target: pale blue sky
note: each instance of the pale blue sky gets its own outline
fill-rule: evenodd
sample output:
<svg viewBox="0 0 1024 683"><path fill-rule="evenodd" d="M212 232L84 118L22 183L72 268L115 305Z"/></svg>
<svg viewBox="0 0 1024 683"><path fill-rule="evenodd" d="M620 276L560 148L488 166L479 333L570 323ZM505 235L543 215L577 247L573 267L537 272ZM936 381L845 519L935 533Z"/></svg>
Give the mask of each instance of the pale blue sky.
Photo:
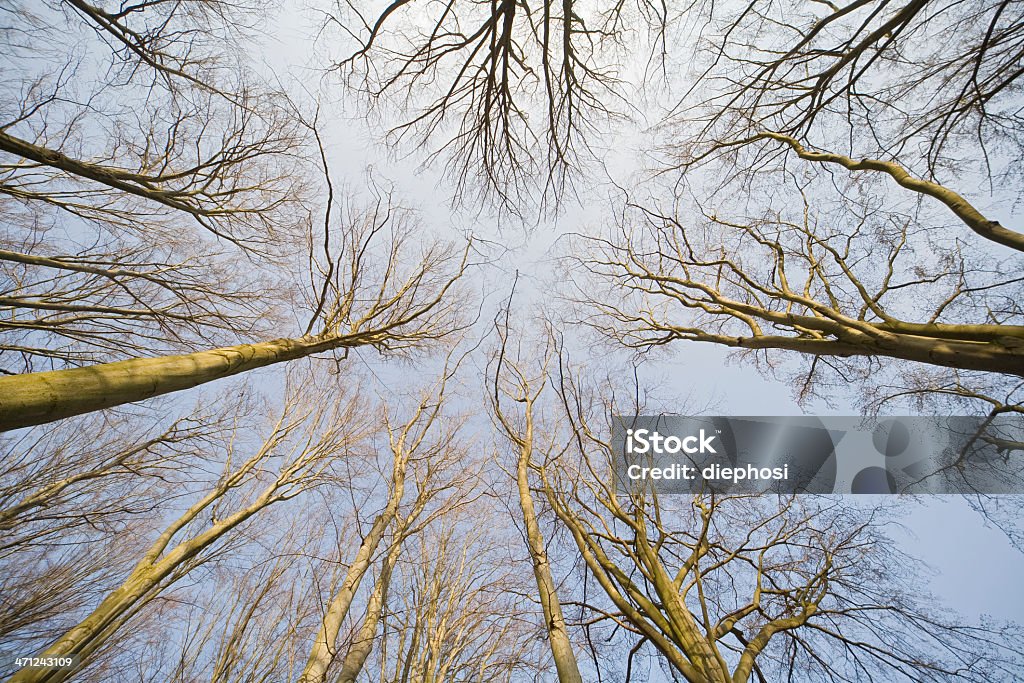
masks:
<svg viewBox="0 0 1024 683"><path fill-rule="evenodd" d="M545 300L541 293L553 284L548 256L557 250L558 238L568 232L585 230L601 219L602 203L596 202L584 207L569 203L559 216L547 218L528 234L506 227L499 236L494 219L451 210L442 199L450 194L435 168L422 169L416 156L398 158L385 150L381 140L370 135L373 126L353 117L359 108L336 103L341 89L327 78L323 102L336 102L326 109L327 139L335 169L352 184L357 184L371 164L376 175L395 184L399 196L422 211L441 234L455 235L469 231L502 241L514 248L493 267L486 279L492 296L505 297L514 271L520 270L519 297ZM936 496L923 505L911 508L900 539L911 552L935 568L935 575L921 577L922 585L940 596L947 605L972 617L986 614L1009 619L1024 618L1024 555L1012 548L1001 531L987 527L983 519L962 500L953 496ZM789 387L761 376L750 364L730 360L728 351L710 344L678 344L671 355L658 355L643 371L679 388L679 397L691 394L694 403L714 405L716 413L725 415L856 414L852 397L833 395L831 408L820 401L798 406ZM318 5L313 1L296 3L294 11L284 10L267 24L270 35L265 36L260 54L275 71L299 74L312 92L319 86L325 55L330 51L308 39L317 16L300 8ZM615 169L622 171L629 150L617 149ZM606 186L607 178L596 178L591 190ZM636 141L638 135L626 135L622 139Z"/></svg>

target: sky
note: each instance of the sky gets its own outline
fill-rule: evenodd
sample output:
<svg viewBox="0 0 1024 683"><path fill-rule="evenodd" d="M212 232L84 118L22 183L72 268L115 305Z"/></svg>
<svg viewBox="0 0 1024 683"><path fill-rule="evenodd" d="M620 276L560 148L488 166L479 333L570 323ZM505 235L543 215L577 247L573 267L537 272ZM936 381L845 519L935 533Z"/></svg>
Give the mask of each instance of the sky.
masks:
<svg viewBox="0 0 1024 683"><path fill-rule="evenodd" d="M357 110L337 101L340 88L332 78L323 78L323 57L330 52L322 34L319 44L309 39L321 21L314 2L288 4L266 24L259 54L273 72L297 74L308 87L325 87L327 142L332 165L350 184L358 184L365 176L365 168L372 167L374 175L393 183L403 203L414 205L429 222L451 232L481 234L507 243L513 248L491 267L489 297L506 297L515 273L520 273L517 297L540 300L556 278L550 257L566 234L599 225L605 208L601 202L582 204L569 200L557 215L547 217L527 231L498 225L498 219L485 213L454 209L441 198L451 195L436 165L424 167L415 153L404 157L384 147L372 124L352 115ZM930 496L918 506L908 506L908 513L893 536L912 554L931 566L934 573L919 577L922 591L931 591L946 605L972 618L988 615L1008 619L1024 618L1024 555L1011 546L1001 531L993 528L958 496ZM736 360L727 349L708 344L687 343L655 357L643 366L641 376L686 400L709 407L713 413L724 415L857 415L853 396L833 395L828 403L817 399L800 405L789 386L758 373L750 364ZM608 178L596 178L593 187L607 186ZM615 156L629 158L620 148ZM406 370L396 370L396 380Z"/></svg>
<svg viewBox="0 0 1024 683"><path fill-rule="evenodd" d="M401 204L417 208L433 236L456 238L470 233L504 244L509 248L474 275L486 310L493 310L508 294L518 273L517 302L525 312L543 307L551 300L547 294L560 283L552 254L557 254L568 234L599 229L606 217L606 203L570 198L560 210L529 226L516 226L485 211L449 205L450 191L437 165L424 167L420 156L386 148L373 123L359 118L356 107L343 105L339 83L323 74L325 43L312 40L320 22L308 0L284 2L266 22L251 48L264 70L278 74L283 82L302 82L310 99L322 94L324 133L331 167L344 183L357 190L369 175L393 187ZM1024 618L1024 555L1009 544L1003 532L992 527L960 497L929 495L906 507L906 514L890 532L901 546L932 568L917 579L922 593L931 592L944 605L974 620L986 616L1004 619ZM708 344L675 344L670 351L654 354L642 364L638 374L645 387L656 387L664 405L677 411L724 415L856 415L856 397L848 393L798 404L792 387L764 375L726 349ZM426 378L435 366L372 363L382 391L402 392L410 372ZM634 145L642 144L642 134L625 133L613 153L615 172L628 177ZM281 381L281 374L269 369L248 377L271 395ZM610 188L610 178L599 174L586 188L597 196ZM626 372L629 368L625 354L611 354ZM350 362L363 363L362 352L355 352ZM488 429L487 416L477 415L479 423ZM482 367L474 368L482 379Z"/></svg>

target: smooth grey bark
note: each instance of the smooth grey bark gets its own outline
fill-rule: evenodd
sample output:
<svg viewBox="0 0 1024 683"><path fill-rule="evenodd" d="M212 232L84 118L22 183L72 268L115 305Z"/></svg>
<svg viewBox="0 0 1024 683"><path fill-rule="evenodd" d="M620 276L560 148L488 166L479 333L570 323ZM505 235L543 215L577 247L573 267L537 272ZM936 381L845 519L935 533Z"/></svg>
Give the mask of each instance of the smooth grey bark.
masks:
<svg viewBox="0 0 1024 683"><path fill-rule="evenodd" d="M392 471L392 489L385 507L375 518L341 584L335 592L324 614L304 669L297 683L325 683L328 669L337 655L337 639L343 623L349 611L363 577L369 569L372 559L388 528L396 520L404 492L409 453L405 448L404 433L393 450L395 458ZM414 421L422 411L422 406Z"/></svg>

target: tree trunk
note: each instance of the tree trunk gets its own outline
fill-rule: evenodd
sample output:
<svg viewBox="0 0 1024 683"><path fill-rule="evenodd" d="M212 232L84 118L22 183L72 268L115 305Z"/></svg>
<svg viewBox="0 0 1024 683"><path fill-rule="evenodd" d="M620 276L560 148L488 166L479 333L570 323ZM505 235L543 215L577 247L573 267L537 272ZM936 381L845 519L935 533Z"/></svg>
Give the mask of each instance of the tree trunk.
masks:
<svg viewBox="0 0 1024 683"><path fill-rule="evenodd" d="M382 563L381 573L373 592L369 598L364 620L351 646L345 656L337 683L354 683L372 650L377 628L381 619L394 566L400 553L401 543L397 541Z"/></svg>
<svg viewBox="0 0 1024 683"><path fill-rule="evenodd" d="M175 534L225 493L226 489L213 491L194 505L160 535L122 585L108 595L91 614L48 647L39 657L79 656L83 663L122 625L126 617L150 598L153 590L175 570L213 544L230 531L272 502L274 490L270 487L253 504L220 521L197 536L179 544L161 558L162 553ZM36 669L22 668L7 683L61 683L76 673L75 669Z"/></svg>
<svg viewBox="0 0 1024 683"><path fill-rule="evenodd" d="M306 337L293 339L285 338L251 344L245 344L179 355L132 359L77 368L0 377L0 431L36 425L190 388L212 381L254 369L340 347L351 340L347 337L334 336L328 338Z"/></svg>
<svg viewBox="0 0 1024 683"><path fill-rule="evenodd" d="M527 535L527 539L550 645L560 683L582 683L582 679L570 640L550 569L543 538L539 526L529 486L528 471L532 450L533 425L532 416L532 405L528 405L526 411L526 431L522 442L517 469L517 486Z"/></svg>
<svg viewBox="0 0 1024 683"><path fill-rule="evenodd" d="M326 679L326 673L336 654L336 641L342 624L350 608L362 578L369 567L373 554L381 541L387 528L394 517L393 511L390 505L385 512L378 516L366 537L361 544L356 556L341 585L333 597L326 610L305 668L297 683L323 683Z"/></svg>

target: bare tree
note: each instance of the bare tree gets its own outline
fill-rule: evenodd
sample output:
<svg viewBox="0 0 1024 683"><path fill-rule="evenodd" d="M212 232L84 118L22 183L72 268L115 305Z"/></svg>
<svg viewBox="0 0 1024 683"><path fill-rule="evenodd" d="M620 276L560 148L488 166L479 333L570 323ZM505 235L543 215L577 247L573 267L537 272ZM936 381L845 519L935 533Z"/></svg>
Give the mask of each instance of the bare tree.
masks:
<svg viewBox="0 0 1024 683"><path fill-rule="evenodd" d="M643 349L682 340L711 342L739 349L796 351L815 357L815 365L828 363L830 357L889 357L961 369L1016 374L1024 374L1024 327L1017 302L1021 279L1014 276L1012 262L1003 263L966 251L958 243L948 248L936 246L930 256L911 246L922 236L912 217L881 210L866 193L857 201L819 207L810 200L811 190L795 187L797 205L765 208L762 214L725 218L693 201L663 211L631 202L613 237L580 237L575 265L607 285L598 296L590 278L579 279L579 299L601 315L591 319L596 327L629 347Z"/></svg>
<svg viewBox="0 0 1024 683"><path fill-rule="evenodd" d="M613 414L643 410L614 383L586 383L551 324L537 344L516 337L507 308L496 321L498 349L488 358L485 409L513 465L498 484L502 463L465 436L474 419L457 413L451 358L438 381L410 400L363 401L349 353L401 354L430 346L471 325L462 291L472 249L428 238L413 214L371 182L367 206L337 189L323 121L253 75L243 43L266 7L251 0L170 0L115 4L78 0L12 1L2 7L0 105L0 393L0 432L0 466L0 636L24 651L81 657L80 668L17 671L12 681L297 681L308 683L488 681L641 679L644 661L684 681L1005 680L1024 672L1020 628L992 620L977 624L936 608L914 577L915 566L886 532L907 501L861 502L814 496L675 496L617 488L608 433ZM638 354L679 341L704 341L737 349L769 370L793 374L801 399L829 384L861 383L865 410L912 404L1021 416L1024 369L1023 238L978 187L1016 206L1022 155L1020 100L1024 35L1021 6L997 0L968 5L940 0L751 3L564 2L388 0L372 11L347 0L326 16L322 44L343 43L333 70L376 111L397 117L387 142L409 141L446 165L460 202L486 197L515 214L569 195L642 96L665 106L666 150L655 175L619 204L609 233L574 236L566 249L578 320ZM288 381L282 408L261 431L263 404L235 388L182 414L174 392L304 357L311 373ZM1016 502L978 495L970 501L1019 543ZM987 442L1015 455L1024 445L1006 439ZM686 84L679 99L671 73L678 64Z"/></svg>
<svg viewBox="0 0 1024 683"><path fill-rule="evenodd" d="M145 549L138 544L160 520L158 511L175 506L182 493L195 487L198 472L208 472L243 415L255 409L246 392L235 389L210 401L203 401L189 413L177 418L163 406L135 415L113 413L97 414L0 438L0 449L5 453L0 470L0 559L3 599L0 603L0 634L9 647L35 651L46 638L55 638L76 624L84 608L99 601L132 569L125 562Z"/></svg>
<svg viewBox="0 0 1024 683"><path fill-rule="evenodd" d="M385 625L402 603L410 574L400 563L419 571L421 561L439 562L437 538L469 532L468 523L478 523L480 463L474 461L469 443L462 443L463 419L451 413L448 394L458 362L451 362L436 383L410 396L408 416L394 423L397 401L382 405L382 425L375 427L381 442L367 454L338 460L317 476L323 485L305 501L308 513L277 511L275 518L262 511L241 542L216 552L221 562L207 562L188 573L189 582L178 581L154 595L115 641L116 645L84 673L88 680L131 675L140 650L147 651L143 680L248 680L250 676L303 680L355 680L366 667L376 671L375 651L386 658L396 635ZM515 570L486 553L479 537L471 534L460 548L464 584L446 607L428 601L421 608L434 610L421 626L433 633L429 644L443 681L448 669L486 681L489 671L501 676L525 665L510 654L529 640L495 643L494 634L518 632L522 625L508 608L504 583ZM484 599L498 602L484 614L476 613ZM316 397L321 385L305 383L303 392ZM169 641L162 640L168 623L176 624ZM394 599L388 587L396 580L400 587ZM444 648L447 641L458 647L449 652ZM457 588L442 581L441 590ZM422 571L436 570L432 563Z"/></svg>
<svg viewBox="0 0 1024 683"><path fill-rule="evenodd" d="M48 239L48 249L68 248L41 255L29 245L18 245L18 250L0 250L6 280L0 299L0 373L14 374L101 362L115 358L209 346L212 342L267 334L273 317L263 284L251 277L247 283L227 255L210 253L202 264L195 255L175 261L173 241L161 239L162 247L118 245L113 241L86 249Z"/></svg>
<svg viewBox="0 0 1024 683"><path fill-rule="evenodd" d="M550 344L545 347L538 362L539 368L527 370L521 357L525 351L519 343L509 344L508 308L504 324L496 325L501 347L492 361L493 369L489 373L494 393L489 392L491 413L502 437L508 441L516 452L516 485L524 528L549 644L559 680L563 683L578 683L582 679L551 569L544 537L540 527L531 489L530 479L535 445L539 439L535 425L535 406L546 386L546 376L555 350ZM511 413L502 403L522 405L521 413Z"/></svg>
<svg viewBox="0 0 1024 683"><path fill-rule="evenodd" d="M670 9L655 2L582 4L569 0L534 4L508 0L485 3L440 3L400 0L388 3L375 16L353 2L343 2L325 24L339 27L347 55L336 65L349 86L365 93L372 103L401 103L403 119L390 131L395 139L411 138L447 156L449 173L456 183L456 199L481 187L482 195L517 213L529 202L535 176L541 178L542 196L558 202L593 156L592 146L602 131L601 123L618 118L630 110L628 95L622 91L621 56L636 47L628 41L647 31L655 59L660 53ZM441 138L437 145L428 145L431 137Z"/></svg>
<svg viewBox="0 0 1024 683"><path fill-rule="evenodd" d="M374 667L381 680L433 683L449 680L478 682L518 680L520 676L539 677L545 669L534 664L535 631L527 613L529 608L517 597L520 586L516 567L509 565L502 549L479 523L484 520L498 520L479 504L468 517L453 518L454 523L434 526L415 539L407 561L400 563L392 584L395 600L389 601L383 624L383 638Z"/></svg>
<svg viewBox="0 0 1024 683"><path fill-rule="evenodd" d="M1 378L0 429L28 426L177 391L264 366L326 352L365 346L396 353L443 337L457 327L460 309L447 295L466 268L469 248L459 252L445 245L412 245L413 233L409 214L380 208L362 224L350 228L331 243L337 257L319 295L326 304L318 306L309 326L320 325L317 333L170 356L133 359L84 367ZM379 241L388 240L381 250Z"/></svg>
<svg viewBox="0 0 1024 683"><path fill-rule="evenodd" d="M341 663L340 677L354 680L369 654L390 576L405 541L447 510L465 503L465 495L458 492L474 469L467 461L467 450L456 442L461 422L443 412L449 383L459 363L454 363L450 369L447 365L436 384L423 392L409 419L400 425L393 424L386 408L384 419L391 465L387 496L383 507L374 517L347 569L331 587L331 595L324 603L323 615L304 669L298 680L302 683L323 683L336 660ZM363 579L371 567L375 554L391 529L391 546L381 561L380 577L370 596L364 623L345 655L341 655L340 633ZM407 477L414 492L412 496L407 496ZM421 519L431 505L436 507Z"/></svg>
<svg viewBox="0 0 1024 683"><path fill-rule="evenodd" d="M284 253L279 244L303 239L308 196L296 181L305 133L284 96L258 83L230 55L235 53L246 13L241 3L207 2L145 3L125 6L115 12L77 1L11 4L5 11L3 70L11 75L0 89L0 211L6 228L0 235L0 362L7 375L145 355L215 347L270 336L280 316L266 266Z"/></svg>
<svg viewBox="0 0 1024 683"><path fill-rule="evenodd" d="M323 539L324 511L307 497L268 510L232 546L230 553L190 574L189 581L178 583L162 592L118 634L118 638L78 678L97 681L125 678L153 681L246 681L293 680L302 667L310 630L320 619L319 606L308 587L316 584L317 576L328 568L314 559ZM340 520L339 534L351 533L352 527Z"/></svg>
<svg viewBox="0 0 1024 683"><path fill-rule="evenodd" d="M849 170L895 171L894 178L910 190L941 184L940 178L963 180L966 167L991 178L1010 178L1021 153L1021 118L1017 102L1023 73L1019 64L1024 37L1020 22L1020 8L1009 2L980 2L969 6L928 0L893 3L864 0L840 6L832 3L783 3L770 6L721 5L705 7L707 27L694 52L698 62L693 83L678 106L678 119L697 122L698 157L718 147L751 144L773 134L796 151L787 138L811 149L841 145L837 152L855 160ZM994 240L1020 250L1020 237L992 225ZM898 171L900 158L905 160L909 172ZM820 157L812 161L836 163Z"/></svg>
<svg viewBox="0 0 1024 683"><path fill-rule="evenodd" d="M212 558L235 529L269 507L295 497L322 483L322 478L334 459L344 456L364 436L356 418L363 408L356 393L347 397L340 393L331 405L324 405L319 399L303 402L292 393L266 440L250 455L234 453L232 441L227 442L223 470L190 500L182 512L159 533L121 583L104 597L88 616L45 648L46 656L77 655L85 662L114 635L122 626L166 588ZM12 677L13 681L58 681L67 679L73 672L66 668L43 670L23 669Z"/></svg>
<svg viewBox="0 0 1024 683"><path fill-rule="evenodd" d="M276 229L287 225L278 210L299 196L289 156L296 148L300 129L282 97L259 87L226 59L243 27L241 3L213 2L143 3L112 13L82 0L14 6L7 14L15 23L5 34L7 57L19 77L7 86L0 110L0 150L6 154L0 192L14 202L42 210L145 231L164 216L182 215L217 237L258 252L288 233ZM91 43L101 57L91 60L77 52L73 35Z"/></svg>
<svg viewBox="0 0 1024 683"><path fill-rule="evenodd" d="M292 664L292 648L296 648L301 625L296 623L296 613L302 613L300 591L302 575L294 571L295 556L282 554L269 563L258 565L248 572L246 579L233 594L229 613L211 623L228 626L221 631L209 681L232 681L282 676L285 665ZM200 657L181 657L179 666L183 669L193 662L202 661ZM205 645L207 641L201 636L194 641L197 646ZM187 680L187 676L180 676L180 680Z"/></svg>
<svg viewBox="0 0 1024 683"><path fill-rule="evenodd" d="M589 277L579 298L601 314L587 320L631 349L646 350L678 340L706 341L738 349L772 369L780 367L783 350L807 355L794 379L799 397L807 397L822 383L848 384L858 377L869 386L894 385L895 394L918 385L929 364L962 371L959 381L986 395L1005 394L1024 370L1024 331L1019 306L1021 233L998 223L997 208L969 190L986 186L1002 204L1014 205L1019 199L1008 180L1020 155L1019 69L1010 66L1020 51L1019 8L1000 2L967 7L941 2L854 2L840 7L828 3L704 6L705 36L694 44L691 79L664 128L669 137L663 179L626 198L609 233L575 246L593 251L575 263L607 285L597 297ZM884 363L886 357L911 361L915 364Z"/></svg>
<svg viewBox="0 0 1024 683"><path fill-rule="evenodd" d="M282 255L280 244L303 239L308 197L296 181L305 132L284 96L239 77L241 67L222 61L242 8L239 3L148 3L126 6L115 15L83 2L16 3L5 10L3 70L11 75L0 89L0 213L5 225L0 238L0 371L10 374L135 356L220 346L268 334L278 313L265 266ZM115 26L136 49L105 41ZM205 84L183 69L202 74Z"/></svg>
<svg viewBox="0 0 1024 683"><path fill-rule="evenodd" d="M379 564L378 575L367 598L365 611L361 622L343 658L337 680L341 683L354 683L363 669L377 642L377 631L381 623L386 605L393 572L403 550L404 529L396 529L396 537L391 539L389 549Z"/></svg>
<svg viewBox="0 0 1024 683"><path fill-rule="evenodd" d="M661 494L650 488L625 492L618 485L611 465L613 450L607 436L610 416L620 411L635 412L638 406L616 405L601 397L617 395L612 387L583 382L563 355L556 375L545 379L554 383L558 394L548 403L542 432L563 435L542 448L536 462L541 490L558 523L567 530L586 568L584 578L597 584L597 594L570 599L590 627L604 625L611 641L616 633L627 634L614 647L629 650L625 673L629 681L639 652L648 647L677 675L688 681L806 680L851 681L879 676L891 680L986 680L1014 675L1024 663L1010 626L995 624L971 626L934 612L919 595L914 575L895 569L910 562L886 535L886 524L902 503L863 506L830 497L678 495Z"/></svg>
<svg viewBox="0 0 1024 683"><path fill-rule="evenodd" d="M217 48L221 38L240 31L244 7L231 3L145 3L110 12L86 2L71 0L49 6L12 8L9 59L20 71L20 88L12 84L1 104L1 208L16 228L0 239L0 264L8 278L0 288L0 351L11 380L0 429L31 425L175 391L253 368L318 353L367 346L392 352L442 335L454 309L441 300L466 266L449 247L411 245L411 215L381 199L366 215L345 214L355 225L336 225L340 215L319 133L281 93L251 84L227 58L232 44ZM101 65L82 62L64 37L68 32L100 45ZM283 331L280 323L308 304L312 309L301 335ZM46 43L59 75L52 78L30 60ZM94 363L70 375L32 373L41 362L55 368ZM235 243L244 253L224 253L222 242ZM96 364L123 357L129 365Z"/></svg>
<svg viewBox="0 0 1024 683"><path fill-rule="evenodd" d="M82 523L77 517L87 517L89 526L100 527L131 513L129 508L106 501L93 505L105 489L116 489L141 483L149 477L167 477L187 466L192 450L201 442L216 444L230 435L230 420L221 409L208 413L202 405L191 414L175 420L163 429L150 427L150 433L138 433L139 422L112 415L97 416L58 426L29 432L3 441L10 458L4 461L0 494L0 530L6 534L0 548L7 550L29 542L35 543L49 535L67 533L69 528ZM150 497L140 490L129 496ZM63 522L59 510L67 510Z"/></svg>
<svg viewBox="0 0 1024 683"><path fill-rule="evenodd" d="M275 680L290 680L296 663L295 655L304 644L306 629L315 619L315 609L303 588L312 578L313 569L305 560L303 545L316 542L315 518L297 511L278 508L260 516L260 530L251 528L231 544L231 552L190 573L188 579L167 587L138 613L94 655L88 666L76 673L75 680L100 682L107 680L173 681L177 683L205 680L213 682Z"/></svg>

